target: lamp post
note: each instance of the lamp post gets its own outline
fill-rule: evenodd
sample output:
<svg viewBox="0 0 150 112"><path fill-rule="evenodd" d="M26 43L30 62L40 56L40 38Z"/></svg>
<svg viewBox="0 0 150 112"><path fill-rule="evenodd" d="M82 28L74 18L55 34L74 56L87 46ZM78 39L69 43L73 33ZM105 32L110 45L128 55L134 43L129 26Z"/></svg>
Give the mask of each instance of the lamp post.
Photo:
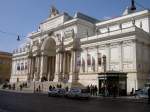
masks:
<svg viewBox="0 0 150 112"><path fill-rule="evenodd" d="M107 94L106 93L107 89L106 86L107 88L106 81L107 83L106 79L107 81L106 72L106 56L104 54L102 58L103 58L103 63L104 75L104 90L105 88L104 93L105 97Z"/></svg>

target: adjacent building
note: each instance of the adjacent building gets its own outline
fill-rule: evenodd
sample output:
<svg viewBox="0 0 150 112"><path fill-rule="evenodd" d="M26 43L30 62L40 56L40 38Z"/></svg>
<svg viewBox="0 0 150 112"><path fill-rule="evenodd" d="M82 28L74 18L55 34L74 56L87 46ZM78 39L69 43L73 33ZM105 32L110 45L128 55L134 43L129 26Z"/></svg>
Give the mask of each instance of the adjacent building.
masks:
<svg viewBox="0 0 150 112"><path fill-rule="evenodd" d="M11 53L0 51L0 83L6 82L7 80L7 83L10 79L11 73L11 69L12 55Z"/></svg>
<svg viewBox="0 0 150 112"><path fill-rule="evenodd" d="M150 59L149 61L150 53L150 11L148 10L137 11L133 1L131 7L126 9L123 14L119 17L114 18L107 20L98 20L94 18L81 13L77 12L74 17L71 16L67 13L61 13L54 7L51 8L51 12L49 17L39 25L38 31L30 33L27 37L27 40L24 44L22 48L14 49L12 64L12 70L10 82L25 81L49 81L71 83L79 83L85 86L90 85L96 85L100 88L105 87L110 88L115 85L122 91L130 92L132 88L137 89L143 87L145 83L149 81L150 73Z"/></svg>

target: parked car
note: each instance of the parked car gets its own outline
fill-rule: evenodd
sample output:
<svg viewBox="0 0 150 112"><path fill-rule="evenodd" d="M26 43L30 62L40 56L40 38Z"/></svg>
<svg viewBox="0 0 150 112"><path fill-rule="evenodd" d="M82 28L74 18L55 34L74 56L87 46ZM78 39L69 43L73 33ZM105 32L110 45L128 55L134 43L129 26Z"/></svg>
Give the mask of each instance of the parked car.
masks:
<svg viewBox="0 0 150 112"><path fill-rule="evenodd" d="M57 89L49 90L48 92L48 96L56 96L60 97L65 96L66 90L61 88L55 88Z"/></svg>
<svg viewBox="0 0 150 112"><path fill-rule="evenodd" d="M142 89L136 90L135 92L135 96L142 98L148 98L148 88L144 88Z"/></svg>
<svg viewBox="0 0 150 112"><path fill-rule="evenodd" d="M75 88L71 88L70 91L69 90L66 94L66 97L69 98L82 99L89 99L90 95L89 94L85 89Z"/></svg>

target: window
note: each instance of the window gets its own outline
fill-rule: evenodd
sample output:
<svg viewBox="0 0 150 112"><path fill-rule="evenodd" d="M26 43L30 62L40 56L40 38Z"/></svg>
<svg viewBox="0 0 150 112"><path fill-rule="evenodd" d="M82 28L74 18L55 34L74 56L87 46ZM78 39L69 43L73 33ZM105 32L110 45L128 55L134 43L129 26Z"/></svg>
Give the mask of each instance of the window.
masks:
<svg viewBox="0 0 150 112"><path fill-rule="evenodd" d="M85 71L85 61L83 57L82 59L82 69L84 73Z"/></svg>
<svg viewBox="0 0 150 112"><path fill-rule="evenodd" d="M91 55L89 54L87 54L87 65L90 66L91 66Z"/></svg>
<svg viewBox="0 0 150 112"><path fill-rule="evenodd" d="M20 64L18 62L17 67L18 72L20 69Z"/></svg>
<svg viewBox="0 0 150 112"><path fill-rule="evenodd" d="M21 70L24 70L24 63L21 63Z"/></svg>
<svg viewBox="0 0 150 112"><path fill-rule="evenodd" d="M101 57L101 53L98 53L98 65L101 66L102 64Z"/></svg>
<svg viewBox="0 0 150 112"><path fill-rule="evenodd" d="M25 70L27 70L28 66L26 61L25 66Z"/></svg>
<svg viewBox="0 0 150 112"><path fill-rule="evenodd" d="M92 55L92 68L94 72L95 70L95 59Z"/></svg>

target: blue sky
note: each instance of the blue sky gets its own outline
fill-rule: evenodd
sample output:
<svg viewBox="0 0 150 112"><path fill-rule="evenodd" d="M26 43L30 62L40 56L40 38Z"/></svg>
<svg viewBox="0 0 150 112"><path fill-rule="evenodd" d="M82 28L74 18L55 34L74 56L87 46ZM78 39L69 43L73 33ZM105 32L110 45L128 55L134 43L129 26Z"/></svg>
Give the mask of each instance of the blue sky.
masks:
<svg viewBox="0 0 150 112"><path fill-rule="evenodd" d="M34 31L36 31L40 22L41 22L47 18L49 14L51 4L53 4L58 8L60 12L67 12L71 15L73 16L75 12L79 11L88 15L94 17L98 19L104 19L110 17L115 17L120 16L125 8L130 5L130 0L0 0L0 15L1 13L0 20L0 30L10 33L14 33L16 34L23 35L21 39L23 40L28 33ZM0 34L0 51L2 50L3 51L12 52L13 49L17 48L21 42L17 42L16 40L17 36L16 35L12 35L1 33ZM150 0L136 0L137 2L146 8L150 8ZM141 8L137 6L139 10L143 9Z"/></svg>

